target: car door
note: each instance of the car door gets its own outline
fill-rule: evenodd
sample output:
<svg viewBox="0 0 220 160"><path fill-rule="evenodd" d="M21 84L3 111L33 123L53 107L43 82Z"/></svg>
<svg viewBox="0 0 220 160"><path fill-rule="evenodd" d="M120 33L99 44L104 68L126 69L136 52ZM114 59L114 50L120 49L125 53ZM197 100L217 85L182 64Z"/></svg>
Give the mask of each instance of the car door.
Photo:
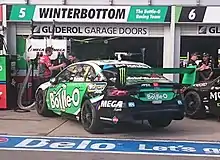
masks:
<svg viewBox="0 0 220 160"><path fill-rule="evenodd" d="M82 104L83 98L85 94L88 85L85 81L85 77L84 77L89 66L88 65L78 64L74 64L76 65L71 65L66 68L62 73L58 74L56 78L58 80L57 84L50 87L47 93L47 102L48 108L59 114L59 113L63 112L76 115L80 112L80 108Z"/></svg>
<svg viewBox="0 0 220 160"><path fill-rule="evenodd" d="M210 112L216 115L220 116L220 78L218 78L213 84L210 89L209 96L210 100L209 98L209 106Z"/></svg>

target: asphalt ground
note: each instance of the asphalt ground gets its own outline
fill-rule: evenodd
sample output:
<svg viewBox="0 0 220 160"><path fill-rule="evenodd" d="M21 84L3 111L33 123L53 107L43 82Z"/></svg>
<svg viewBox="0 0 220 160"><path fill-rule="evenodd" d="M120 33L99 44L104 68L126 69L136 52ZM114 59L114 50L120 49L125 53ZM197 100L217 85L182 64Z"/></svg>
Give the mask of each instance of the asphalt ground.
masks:
<svg viewBox="0 0 220 160"><path fill-rule="evenodd" d="M105 134L92 134L88 133L84 130L80 124L75 121L65 119L60 117L50 118L38 116L34 110L28 113L18 113L11 111L0 111L0 135L17 135L22 136L26 135L31 136L62 136L85 137L105 138L126 139L135 139L158 140L174 140L207 141L220 141L220 122L218 122L216 118L209 118L205 120L193 120L185 118L184 120L180 121L174 121L170 126L165 129L158 130L154 130L150 129L146 122L143 124L140 123L136 124L129 124L121 126L114 128L108 129ZM136 159L140 160L148 158L150 160L192 160L203 160L210 159L215 160L220 159L220 157L203 157L183 156L185 157L177 156L171 156L163 155L165 156L153 155L122 154L110 153L75 153L61 152L50 152L28 151L4 151L0 149L0 160L10 160L14 159L19 160L24 159L38 160L41 158L45 158L48 160L70 160L79 158L83 160L85 159L96 160L118 160L124 159L131 160Z"/></svg>

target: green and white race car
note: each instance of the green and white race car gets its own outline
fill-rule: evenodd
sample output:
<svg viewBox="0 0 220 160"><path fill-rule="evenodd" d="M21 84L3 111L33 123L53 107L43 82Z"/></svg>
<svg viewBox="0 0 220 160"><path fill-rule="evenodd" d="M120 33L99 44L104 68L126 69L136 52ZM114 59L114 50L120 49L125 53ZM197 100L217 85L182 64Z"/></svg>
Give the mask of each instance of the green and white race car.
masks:
<svg viewBox="0 0 220 160"><path fill-rule="evenodd" d="M179 85L171 81L160 75L151 73L156 73L164 72L169 73L173 70L161 68L159 71L143 63L140 63L128 61L108 60L94 60L92 61L85 61L72 64L68 66L48 82L41 84L36 92L36 109L39 114L43 116L50 116L55 114L59 115L66 114L76 117L82 124L85 130L91 133L99 133L105 127L105 123L116 124L122 122L140 120L148 120L151 127L161 128L166 127L170 124L172 120L182 120L184 117L184 107L180 91ZM178 68L175 72L179 72Z"/></svg>

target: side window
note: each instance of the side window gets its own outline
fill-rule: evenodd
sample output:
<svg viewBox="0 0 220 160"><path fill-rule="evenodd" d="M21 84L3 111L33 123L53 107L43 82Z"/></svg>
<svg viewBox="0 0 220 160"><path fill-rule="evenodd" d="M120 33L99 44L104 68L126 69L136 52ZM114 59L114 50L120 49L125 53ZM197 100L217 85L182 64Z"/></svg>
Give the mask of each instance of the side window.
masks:
<svg viewBox="0 0 220 160"><path fill-rule="evenodd" d="M96 73L93 67L90 67L88 73L88 74L86 78L86 82L90 82L94 81L96 77Z"/></svg>
<svg viewBox="0 0 220 160"><path fill-rule="evenodd" d="M71 65L73 66L70 66L63 71L58 75L58 82L67 82L71 81L71 76L72 76L75 71L76 73L76 65Z"/></svg>

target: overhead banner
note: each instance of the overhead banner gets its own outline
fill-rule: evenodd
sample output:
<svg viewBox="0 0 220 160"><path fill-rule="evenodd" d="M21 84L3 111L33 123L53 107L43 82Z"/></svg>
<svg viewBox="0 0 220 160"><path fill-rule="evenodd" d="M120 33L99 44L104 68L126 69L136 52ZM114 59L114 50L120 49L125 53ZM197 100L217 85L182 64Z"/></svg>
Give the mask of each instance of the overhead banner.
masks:
<svg viewBox="0 0 220 160"><path fill-rule="evenodd" d="M84 23L76 24L74 23L73 25L69 24L56 24L54 30L54 35L57 36L90 36L109 37L144 37L148 36L149 32L148 28L144 25L137 25L139 26L132 24L113 24L115 25L107 24L92 24ZM33 34L36 35L51 35L52 31L53 31L52 24L45 25L43 24L38 24L33 26Z"/></svg>
<svg viewBox="0 0 220 160"><path fill-rule="evenodd" d="M214 36L219 36L220 34L220 24L219 26L213 25L201 25L197 26L197 34L201 35Z"/></svg>
<svg viewBox="0 0 220 160"><path fill-rule="evenodd" d="M8 6L7 10L8 16L8 20L15 21L28 21L32 20L36 22L51 22L54 20L58 22L78 22L109 23L159 23L170 22L171 9L167 6L73 6L61 5L57 6L53 5L11 5L13 6Z"/></svg>
<svg viewBox="0 0 220 160"><path fill-rule="evenodd" d="M192 22L211 23L220 23L220 6L202 6L200 7L176 7L176 21L177 23L186 22Z"/></svg>

